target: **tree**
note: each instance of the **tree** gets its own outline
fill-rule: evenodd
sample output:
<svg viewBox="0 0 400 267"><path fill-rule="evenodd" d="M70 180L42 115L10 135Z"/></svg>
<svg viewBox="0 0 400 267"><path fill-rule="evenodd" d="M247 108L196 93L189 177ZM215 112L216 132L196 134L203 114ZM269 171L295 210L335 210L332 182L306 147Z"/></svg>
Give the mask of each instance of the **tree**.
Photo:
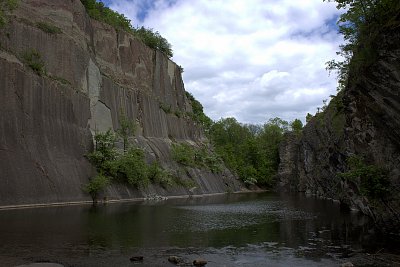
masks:
<svg viewBox="0 0 400 267"><path fill-rule="evenodd" d="M123 139L123 148L124 152L126 152L128 148L129 144L128 139L129 137L134 135L136 131L136 123L133 121L129 120L125 114L121 112L119 118L120 129L119 127L117 130L117 135Z"/></svg>
<svg viewBox="0 0 400 267"><path fill-rule="evenodd" d="M327 70L337 72L339 85L338 90L343 89L348 79L350 67L355 71L366 66L375 60L378 52L374 49L373 44L380 30L385 27L393 27L391 20L397 16L400 10L400 1L392 0L323 0L329 2L337 2L337 9L343 9L346 11L340 17L338 23L339 31L344 37L345 43L340 46L340 51L336 53L344 59L341 61L332 60L327 63Z"/></svg>
<svg viewBox="0 0 400 267"><path fill-rule="evenodd" d="M297 134L301 133L301 132L303 128L303 124L301 120L297 119L296 119L290 123L292 124L290 125L293 132Z"/></svg>
<svg viewBox="0 0 400 267"><path fill-rule="evenodd" d="M110 180L108 177L101 173L99 173L89 181L89 183L84 186L83 191L87 193L91 196L94 205L97 203L98 194L102 191L110 184Z"/></svg>
<svg viewBox="0 0 400 267"><path fill-rule="evenodd" d="M306 118L306 120L307 124L310 120L311 122L311 120L313 117L314 116L309 113L307 113Z"/></svg>

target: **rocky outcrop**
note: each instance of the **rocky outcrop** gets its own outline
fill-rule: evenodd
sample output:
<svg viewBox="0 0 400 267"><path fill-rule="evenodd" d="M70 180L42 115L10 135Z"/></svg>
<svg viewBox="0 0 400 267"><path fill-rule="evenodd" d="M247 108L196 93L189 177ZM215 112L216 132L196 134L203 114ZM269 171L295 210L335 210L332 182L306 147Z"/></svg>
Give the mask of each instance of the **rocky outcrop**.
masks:
<svg viewBox="0 0 400 267"><path fill-rule="evenodd" d="M372 64L358 72L351 72L348 86L339 95L334 98L324 112L316 115L307 125L304 129L301 137L293 139L287 139L282 145L280 151L281 162L280 169L280 174L282 186L324 197L340 200L344 204L354 209L358 209L371 216L383 231L399 234L400 220L400 73L400 35L397 30L383 32L379 37L374 45L377 52L377 58ZM389 180L388 192L385 196L376 199L368 196L362 192L360 180L351 180L343 178L340 174L349 170L347 159L353 156L360 156L365 160L365 164L386 170L386 176Z"/></svg>
<svg viewBox="0 0 400 267"><path fill-rule="evenodd" d="M164 167L179 168L171 159L170 150L172 141L184 141L196 145L208 142L200 127L187 116L178 116L191 111L191 106L186 97L180 70L177 65L160 52L152 50L126 32L116 30L110 26L91 19L79 0L23 0L12 14L8 23L0 31L0 182L0 205L11 205L90 200L82 191L82 186L96 172L84 156L93 149L93 135L96 131L115 130L119 128L119 115L124 114L131 120L136 121L139 127L135 142L145 150L148 159L158 159ZM190 168L181 172L182 179L190 179L198 184L195 193L212 193L238 190L240 185L227 169L221 174L214 174L210 171ZM105 193L109 199L141 197L151 194L188 194L188 190L182 187L166 190L158 186L151 186L143 191L120 185L112 187ZM43 25L60 29L55 32L46 29ZM165 112L161 106L168 106L171 112Z"/></svg>

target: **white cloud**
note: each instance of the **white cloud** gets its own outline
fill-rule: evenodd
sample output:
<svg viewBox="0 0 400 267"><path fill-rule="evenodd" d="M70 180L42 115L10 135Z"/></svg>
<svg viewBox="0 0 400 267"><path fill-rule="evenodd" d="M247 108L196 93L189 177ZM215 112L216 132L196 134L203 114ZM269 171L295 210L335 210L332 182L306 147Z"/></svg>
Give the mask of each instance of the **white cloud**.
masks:
<svg viewBox="0 0 400 267"><path fill-rule="evenodd" d="M232 116L243 122L262 123L275 116L288 120L299 118L304 119L307 112L314 113L317 106L321 106L323 99L336 92L336 80L325 71L325 62L336 57L335 53L341 40L332 26L327 24L339 14L334 4L316 0L295 1L291 0L193 0L189 1L181 0L174 1L160 0L153 1L150 9L147 1L113 0L111 7L132 19L134 25L144 25L158 30L173 46L175 63L184 66L184 78L185 86L203 105L207 114L214 119ZM143 9L146 5L147 15L141 23L137 17L143 16Z"/></svg>

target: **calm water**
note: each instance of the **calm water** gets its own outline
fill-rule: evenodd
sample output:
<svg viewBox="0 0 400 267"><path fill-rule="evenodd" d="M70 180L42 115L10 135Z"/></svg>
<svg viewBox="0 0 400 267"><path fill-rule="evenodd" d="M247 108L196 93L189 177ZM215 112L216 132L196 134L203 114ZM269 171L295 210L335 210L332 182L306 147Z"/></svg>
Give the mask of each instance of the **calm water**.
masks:
<svg viewBox="0 0 400 267"><path fill-rule="evenodd" d="M172 255L179 256L188 262L200 257L209 261L208 266L340 266L342 262L351 261L366 266L384 266L376 263L367 252L371 253L384 246L369 230L367 218L355 213L342 213L338 205L330 201L318 200L301 196L281 196L269 193L258 194L246 193L187 199L177 199L159 202L126 203L101 205L97 207L80 206L0 211L0 266L11 266L34 262L56 262L68 266L175 266L166 260ZM129 258L136 255L144 256L143 263L131 263Z"/></svg>

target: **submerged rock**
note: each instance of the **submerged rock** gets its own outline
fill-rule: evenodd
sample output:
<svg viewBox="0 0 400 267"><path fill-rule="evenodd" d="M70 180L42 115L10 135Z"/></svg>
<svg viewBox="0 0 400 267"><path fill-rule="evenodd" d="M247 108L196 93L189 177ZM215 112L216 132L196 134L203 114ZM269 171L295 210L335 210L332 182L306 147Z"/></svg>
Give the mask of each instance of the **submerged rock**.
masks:
<svg viewBox="0 0 400 267"><path fill-rule="evenodd" d="M199 258L200 259L196 259L193 261L193 265L198 266L205 266L207 263L207 261L203 259Z"/></svg>
<svg viewBox="0 0 400 267"><path fill-rule="evenodd" d="M144 257L142 256L134 256L130 258L130 261L143 261L144 259Z"/></svg>
<svg viewBox="0 0 400 267"><path fill-rule="evenodd" d="M168 261L170 262L178 265L179 264L184 263L184 262L183 258L176 256L169 256Z"/></svg>

